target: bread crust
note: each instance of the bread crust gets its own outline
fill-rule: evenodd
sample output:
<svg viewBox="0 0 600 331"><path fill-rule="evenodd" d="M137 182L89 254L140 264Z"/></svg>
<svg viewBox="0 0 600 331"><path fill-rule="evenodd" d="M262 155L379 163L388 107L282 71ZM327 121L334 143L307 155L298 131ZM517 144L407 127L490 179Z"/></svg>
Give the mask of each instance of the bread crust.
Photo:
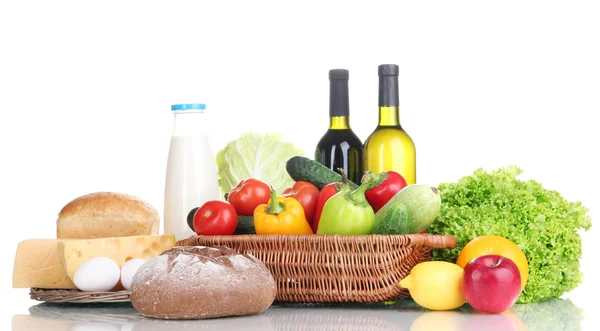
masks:
<svg viewBox="0 0 600 331"><path fill-rule="evenodd" d="M165 319L199 319L256 314L263 312L273 303L276 295L276 283L270 272L264 264L252 255L242 255L226 247L180 246L170 249L144 263L133 277L131 291L131 303L143 316Z"/></svg>
<svg viewBox="0 0 600 331"><path fill-rule="evenodd" d="M160 217L157 211L148 203L132 195L113 192L96 192L81 196L71 201L62 208L58 215L57 224L57 238L82 239L144 235L158 235L160 224Z"/></svg>

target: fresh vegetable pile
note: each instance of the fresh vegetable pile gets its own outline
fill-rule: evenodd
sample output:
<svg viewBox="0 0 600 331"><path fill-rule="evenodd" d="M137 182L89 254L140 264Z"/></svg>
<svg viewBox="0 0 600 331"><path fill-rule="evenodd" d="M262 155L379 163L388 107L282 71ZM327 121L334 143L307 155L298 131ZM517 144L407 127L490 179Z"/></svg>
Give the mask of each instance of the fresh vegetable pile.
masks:
<svg viewBox="0 0 600 331"><path fill-rule="evenodd" d="M367 172L363 178L360 187L348 180L343 170L338 173L313 160L297 154L278 167L285 169L292 180L286 186L275 189L271 183L256 177L246 177L233 184L225 196L226 201L208 201L202 206L192 209L188 215L188 226L199 235L266 234L328 234L351 235L386 234L406 234L422 232L438 215L441 203L437 189L428 185L408 185L401 175L392 171L376 174ZM239 144L229 143L226 148L218 153L222 156L239 148ZM238 169L236 165L227 165L226 169ZM282 176L277 175L274 179L277 183ZM257 136L242 136L243 140L249 137L257 138ZM272 169L277 172L281 169Z"/></svg>
<svg viewBox="0 0 600 331"><path fill-rule="evenodd" d="M587 209L579 202L568 202L557 192L548 190L534 180L522 181L516 178L523 171L514 165L487 173L482 169L478 169L470 176L463 177L456 183L445 183L438 186L442 199L442 206L439 216L427 229L427 233L455 235L457 242L456 248L433 250L431 260L455 261L466 243L478 236L495 235L505 237L518 245L526 255L529 266L529 280L518 300L519 303L532 303L559 297L566 292L575 288L581 283L582 275L579 269L579 260L582 255L581 239L577 230L591 228L591 219L587 214Z"/></svg>
<svg viewBox="0 0 600 331"><path fill-rule="evenodd" d="M582 247L578 230L591 228L591 219L582 203L566 201L558 192L548 190L535 180L523 181L516 178L523 171L514 165L487 173L482 168L454 183L443 183L436 188L425 184L408 184L401 175L392 171L377 173L366 172L359 186L348 180L343 170L334 171L315 161L303 156L289 144L280 142L280 135L245 134L239 139L228 144L218 155L220 183L228 201L210 202L190 212L187 223L198 234L331 234L348 235L428 233L454 235L458 241L455 249L436 249L431 252L431 261L417 267L398 285L408 289L417 302L430 309L455 309L467 301L477 310L493 313L503 312L515 303L532 303L558 297L581 284L582 275L579 269Z"/></svg>

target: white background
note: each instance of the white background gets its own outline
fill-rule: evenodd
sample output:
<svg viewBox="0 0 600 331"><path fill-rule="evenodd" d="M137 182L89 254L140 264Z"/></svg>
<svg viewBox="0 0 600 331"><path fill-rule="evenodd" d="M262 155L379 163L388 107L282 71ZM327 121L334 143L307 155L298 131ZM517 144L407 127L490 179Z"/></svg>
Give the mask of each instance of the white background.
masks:
<svg viewBox="0 0 600 331"><path fill-rule="evenodd" d="M328 70L336 67L350 69L350 100L351 126L363 141L377 124L377 65L392 62L400 66L401 122L417 145L418 182L434 185L467 175L480 166L490 170L512 163L522 167L526 176L562 193L568 200L580 200L590 208L590 216L598 215L598 113L600 109L600 5L594 1L422 1L409 3L397 1L322 1L317 2L209 1L2 1L0 5L0 190L3 224L0 300L5 311L25 312L29 304L26 290L13 290L10 285L16 243L27 238L54 237L56 216L63 205L79 195L102 190L129 193L145 199L162 213L165 167L172 124L171 103L205 102L214 119L213 147L215 152L242 132L281 132L309 155L328 126ZM579 307L590 307L600 276L594 265L598 252L598 228L583 234L585 283L569 295ZM1 314L5 324L10 316Z"/></svg>

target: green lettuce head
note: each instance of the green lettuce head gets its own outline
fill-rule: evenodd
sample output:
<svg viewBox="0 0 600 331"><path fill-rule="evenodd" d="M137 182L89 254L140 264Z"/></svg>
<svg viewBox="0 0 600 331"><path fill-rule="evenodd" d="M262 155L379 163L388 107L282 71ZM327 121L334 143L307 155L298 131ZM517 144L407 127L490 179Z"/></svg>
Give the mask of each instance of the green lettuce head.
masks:
<svg viewBox="0 0 600 331"><path fill-rule="evenodd" d="M557 192L544 188L541 183L533 180L522 181L517 178L522 172L521 168L512 165L489 172L479 168L471 175L465 176L455 183L442 183L438 187L442 200L442 206L439 216L427 229L428 234L450 234L456 236L457 244L454 249L436 249L431 254L431 259L455 262L460 251L471 239L484 235L497 235L505 237L519 246L527 257L529 268L529 279L517 302L522 303L533 303L560 297L565 293L576 288L583 280L579 260L582 256L582 245L579 231L591 229L591 218L588 214L588 209L578 201L568 201Z"/></svg>

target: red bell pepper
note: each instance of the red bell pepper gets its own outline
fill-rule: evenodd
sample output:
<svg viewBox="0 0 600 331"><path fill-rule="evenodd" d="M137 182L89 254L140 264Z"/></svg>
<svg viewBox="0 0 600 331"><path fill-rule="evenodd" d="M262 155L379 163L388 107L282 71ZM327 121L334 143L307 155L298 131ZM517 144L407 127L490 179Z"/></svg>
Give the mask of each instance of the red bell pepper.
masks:
<svg viewBox="0 0 600 331"><path fill-rule="evenodd" d="M362 182L369 180L374 180L375 186L365 192L366 199L372 207L375 212L382 208L394 195L402 189L407 186L407 182L399 173L392 171L388 171L377 174L368 171L363 177Z"/></svg>
<svg viewBox="0 0 600 331"><path fill-rule="evenodd" d="M320 194L319 190L316 186L311 183L303 181L297 181L292 187L287 189L283 191L282 196L285 197L290 197L295 199L302 205L306 219L311 225L314 217L318 199Z"/></svg>
<svg viewBox="0 0 600 331"><path fill-rule="evenodd" d="M312 224L312 228L314 233L316 233L318 228L320 217L324 206L327 200L337 193L338 193L341 185L342 184L338 182L334 182L324 186L320 193L317 204L316 210Z"/></svg>

